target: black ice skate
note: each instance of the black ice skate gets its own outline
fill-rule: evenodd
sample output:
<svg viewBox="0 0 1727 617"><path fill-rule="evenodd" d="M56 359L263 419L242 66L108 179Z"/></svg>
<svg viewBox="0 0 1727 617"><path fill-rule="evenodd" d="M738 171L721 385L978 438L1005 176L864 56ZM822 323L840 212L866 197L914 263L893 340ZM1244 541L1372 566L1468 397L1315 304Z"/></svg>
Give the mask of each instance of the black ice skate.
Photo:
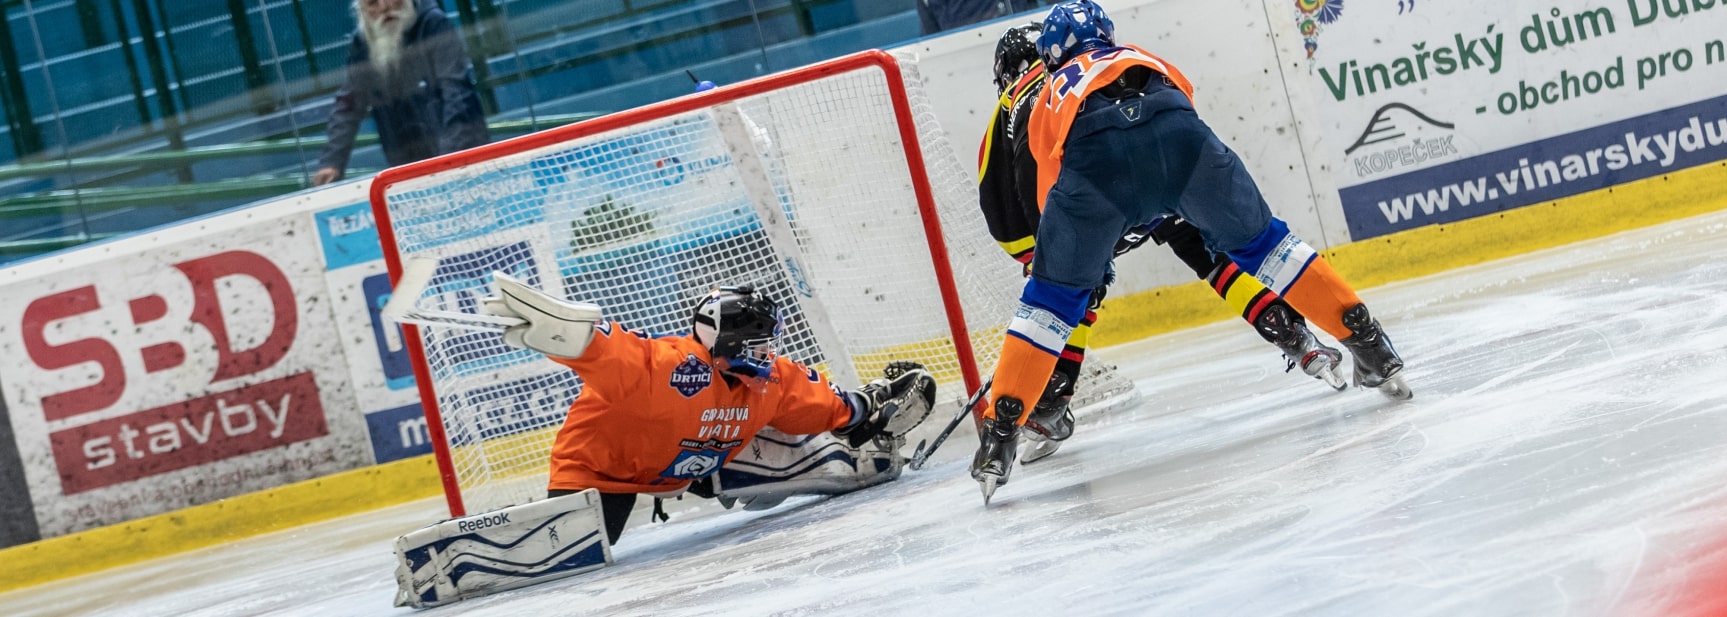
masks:
<svg viewBox="0 0 1727 617"><path fill-rule="evenodd" d="M1351 330L1352 336L1339 341L1352 351L1355 360L1354 383L1360 387L1377 388L1387 396L1396 400L1409 400L1413 395L1400 374L1405 365L1376 320L1372 318L1364 304L1358 304L1346 311L1342 317L1343 325Z"/></svg>
<svg viewBox="0 0 1727 617"><path fill-rule="evenodd" d="M1054 454L1065 440L1072 436L1075 420L1066 398L1053 403L1047 411L1040 406L1027 421L1025 435L1028 446L1019 459L1021 463L1030 463Z"/></svg>
<svg viewBox="0 0 1727 617"><path fill-rule="evenodd" d="M1053 373L1044 393L1025 424L1027 430L1024 434L1028 446L1021 455L1020 463L1030 463L1053 454L1058 450L1062 442L1071 437L1075 422L1070 406L1073 390L1072 379L1060 369Z"/></svg>
<svg viewBox="0 0 1727 617"><path fill-rule="evenodd" d="M1299 367L1307 375L1321 380L1334 389L1341 391L1348 385L1342 375L1341 352L1320 342L1294 311L1280 300L1266 308L1255 321L1255 326L1265 338L1280 349L1289 363L1287 370Z"/></svg>
<svg viewBox="0 0 1727 617"><path fill-rule="evenodd" d="M997 487L1007 483L1016 458L1019 433L1018 420L1024 412L1022 402L1012 397L1003 397L995 402L995 417L985 419L980 434L980 445L971 466L971 474L980 484L986 507Z"/></svg>

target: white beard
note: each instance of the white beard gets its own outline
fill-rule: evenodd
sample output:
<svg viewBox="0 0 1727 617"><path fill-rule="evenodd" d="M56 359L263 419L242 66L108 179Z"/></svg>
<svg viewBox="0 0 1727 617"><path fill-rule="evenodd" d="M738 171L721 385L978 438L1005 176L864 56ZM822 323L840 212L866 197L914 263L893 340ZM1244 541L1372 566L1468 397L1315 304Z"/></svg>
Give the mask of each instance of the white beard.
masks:
<svg viewBox="0 0 1727 617"><path fill-rule="evenodd" d="M404 3L402 8L394 13L396 19L386 22L382 20L375 22L362 19L363 24L362 33L370 49L370 62L382 76L388 77L397 67L401 59L405 30L416 20L417 12L414 0Z"/></svg>

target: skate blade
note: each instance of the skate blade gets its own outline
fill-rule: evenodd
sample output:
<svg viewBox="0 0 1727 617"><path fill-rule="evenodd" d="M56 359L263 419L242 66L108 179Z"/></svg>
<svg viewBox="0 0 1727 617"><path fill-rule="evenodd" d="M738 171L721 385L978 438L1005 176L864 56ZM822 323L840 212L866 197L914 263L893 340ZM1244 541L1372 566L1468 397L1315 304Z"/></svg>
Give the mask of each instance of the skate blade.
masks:
<svg viewBox="0 0 1727 617"><path fill-rule="evenodd" d="M999 478L992 474L982 474L978 479L983 497L985 506L988 506L998 486Z"/></svg>
<svg viewBox="0 0 1727 617"><path fill-rule="evenodd" d="M1409 388L1401 375L1395 375L1380 384L1377 388L1380 392L1389 398L1399 401L1404 401L1411 400L1413 396L1413 391Z"/></svg>
<svg viewBox="0 0 1727 617"><path fill-rule="evenodd" d="M1334 361L1321 368L1315 377L1321 380L1327 385L1338 391L1343 391L1347 389L1349 384L1342 374L1342 367L1341 362Z"/></svg>
<svg viewBox="0 0 1727 617"><path fill-rule="evenodd" d="M1041 436L1034 437L1027 435L1027 448L1021 453L1020 460L1021 464L1028 464L1040 460L1053 454L1060 448L1062 442L1050 440Z"/></svg>

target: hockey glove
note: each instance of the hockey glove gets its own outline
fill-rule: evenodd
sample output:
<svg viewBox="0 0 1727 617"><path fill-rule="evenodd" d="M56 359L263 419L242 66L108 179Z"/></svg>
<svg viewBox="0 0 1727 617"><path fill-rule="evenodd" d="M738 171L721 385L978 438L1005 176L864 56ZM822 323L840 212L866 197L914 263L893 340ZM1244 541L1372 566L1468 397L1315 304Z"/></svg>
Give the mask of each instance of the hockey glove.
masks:
<svg viewBox="0 0 1727 617"><path fill-rule="evenodd" d="M1140 246L1153 237L1153 231L1158 225L1167 219L1161 218L1149 223L1133 227L1124 232L1114 245L1114 255L1118 257Z"/></svg>
<svg viewBox="0 0 1727 617"><path fill-rule="evenodd" d="M936 384L930 373L914 363L905 363L911 365L890 366L886 372L895 376L877 379L847 395L848 404L852 407L854 420L846 426L833 430L834 434L847 440L848 444L856 448L881 435L897 437L916 427L929 414L935 398Z"/></svg>
<svg viewBox="0 0 1727 617"><path fill-rule="evenodd" d="M883 370L883 377L891 381L897 379L904 374L913 370L921 370L925 367L917 361L891 361Z"/></svg>
<svg viewBox="0 0 1727 617"><path fill-rule="evenodd" d="M1108 292L1108 288L1115 281L1115 272L1113 262L1106 264L1106 270L1102 282L1092 290L1088 304L1087 309L1091 311L1095 311L1099 309Z"/></svg>
<svg viewBox="0 0 1727 617"><path fill-rule="evenodd" d="M592 339L595 323L601 319L601 310L597 305L570 302L552 297L502 272L493 272L499 295L485 298L480 305L481 312L499 316L523 318L527 323L504 329L502 342L513 347L529 349L552 357L567 358L579 358Z"/></svg>

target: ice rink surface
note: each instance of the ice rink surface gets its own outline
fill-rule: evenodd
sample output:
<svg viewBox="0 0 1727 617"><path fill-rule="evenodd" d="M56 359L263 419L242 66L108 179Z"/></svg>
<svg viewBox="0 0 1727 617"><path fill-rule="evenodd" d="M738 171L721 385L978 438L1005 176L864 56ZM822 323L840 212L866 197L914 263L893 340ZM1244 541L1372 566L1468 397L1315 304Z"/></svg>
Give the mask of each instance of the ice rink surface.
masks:
<svg viewBox="0 0 1727 617"><path fill-rule="evenodd" d="M1138 406L1082 417L1073 440L1048 459L1018 469L987 510L965 468L976 441L963 429L924 471L909 471L897 482L841 497L796 499L764 512L725 511L689 499L667 503L671 522L647 524L639 514L615 551L616 565L598 572L425 611L422 615L967 615L1472 615L1635 616L1706 614L1699 602L1721 600L1727 574L1727 212L1364 291L1405 359L1414 401L1394 404L1373 391L1332 392L1317 381L1284 372L1280 356L1239 321L1213 325L1097 352L1135 380L1144 397ZM442 517L442 500L425 501L0 595L3 615L401 615L415 612L393 608L392 538Z"/></svg>

